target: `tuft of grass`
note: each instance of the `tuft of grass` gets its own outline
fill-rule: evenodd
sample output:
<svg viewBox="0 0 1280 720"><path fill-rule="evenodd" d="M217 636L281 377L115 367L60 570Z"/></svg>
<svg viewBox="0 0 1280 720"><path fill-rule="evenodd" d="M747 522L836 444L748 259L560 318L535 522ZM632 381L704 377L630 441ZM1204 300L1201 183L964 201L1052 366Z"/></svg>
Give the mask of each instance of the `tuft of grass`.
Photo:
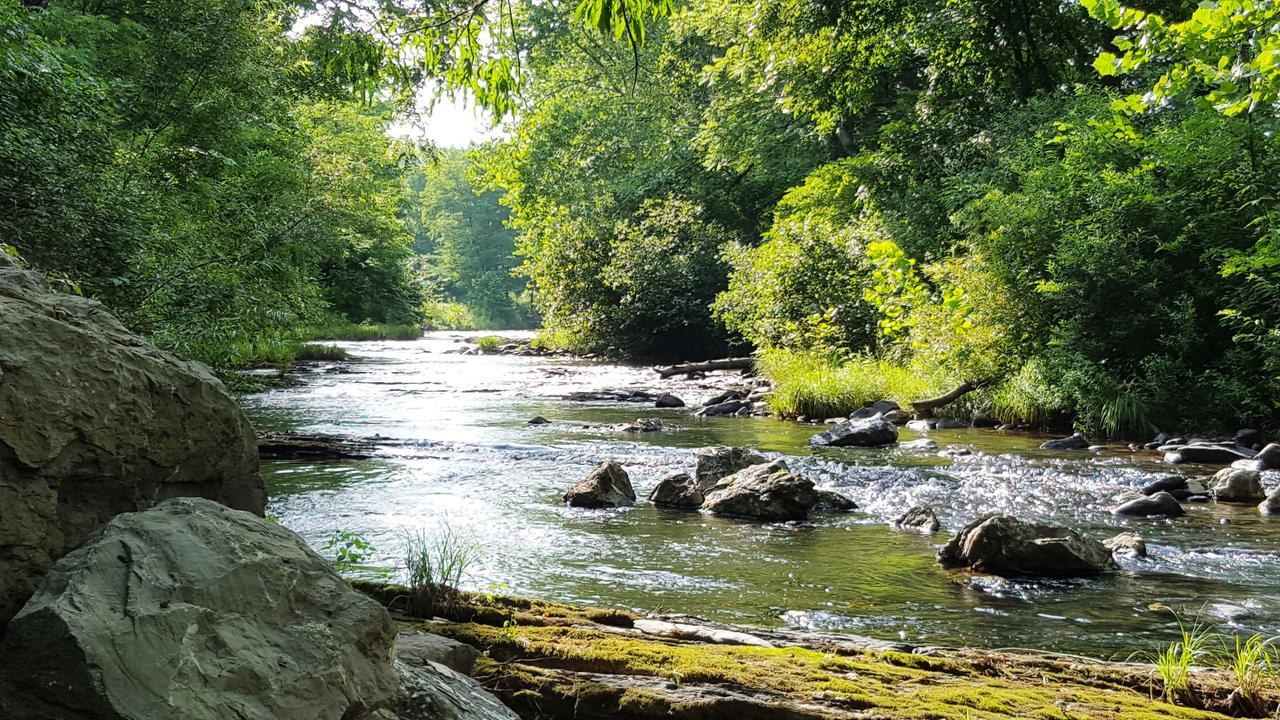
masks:
<svg viewBox="0 0 1280 720"><path fill-rule="evenodd" d="M489 353L496 352L504 342L501 337L492 335L476 337L473 341L481 353Z"/></svg>
<svg viewBox="0 0 1280 720"><path fill-rule="evenodd" d="M332 323L324 325L303 327L295 332L295 339L306 341L313 340L344 341L405 340L416 340L422 336L422 328L414 324L374 324Z"/></svg>
<svg viewBox="0 0 1280 720"><path fill-rule="evenodd" d="M447 615L459 599L459 586L469 566L478 559L478 545L454 531L446 521L433 533L422 530L407 533L404 566L409 591L407 612L412 616L429 618L438 615Z"/></svg>
<svg viewBox="0 0 1280 720"><path fill-rule="evenodd" d="M784 417L800 417L821 418L843 416L873 402L890 399L905 407L912 401L935 394L940 385L906 367L882 360L863 357L839 364L815 353L780 350L771 350L763 353L757 363L757 370L774 383L774 392L770 402L770 410Z"/></svg>
<svg viewBox="0 0 1280 720"><path fill-rule="evenodd" d="M1136 655L1154 664L1154 674L1161 682L1161 697L1172 704L1178 696L1187 694L1190 690L1192 675L1192 666L1209 655L1207 648L1213 636L1206 627L1197 622L1189 628L1178 618L1180 637L1161 650L1151 653L1140 653Z"/></svg>
<svg viewBox="0 0 1280 720"><path fill-rule="evenodd" d="M1057 392L1043 372L1040 363L1033 359L1025 364L1019 371L996 386L991 393L991 409L993 416L1005 423L1026 423L1042 427L1049 425L1055 416L1061 412L1061 403Z"/></svg>
<svg viewBox="0 0 1280 720"><path fill-rule="evenodd" d="M1224 658L1226 667L1232 671L1239 692L1244 701L1256 709L1261 705L1264 690L1275 687L1280 661L1274 646L1259 633L1246 638L1234 635L1233 646L1224 642Z"/></svg>
<svg viewBox="0 0 1280 720"><path fill-rule="evenodd" d="M338 346L330 344L304 343L295 343L294 361L332 361L345 360L348 356L347 351Z"/></svg>
<svg viewBox="0 0 1280 720"><path fill-rule="evenodd" d="M1099 401L1098 415L1101 428L1110 437L1147 437L1154 427L1147 398L1144 394L1135 390L1131 384L1123 384L1116 387Z"/></svg>

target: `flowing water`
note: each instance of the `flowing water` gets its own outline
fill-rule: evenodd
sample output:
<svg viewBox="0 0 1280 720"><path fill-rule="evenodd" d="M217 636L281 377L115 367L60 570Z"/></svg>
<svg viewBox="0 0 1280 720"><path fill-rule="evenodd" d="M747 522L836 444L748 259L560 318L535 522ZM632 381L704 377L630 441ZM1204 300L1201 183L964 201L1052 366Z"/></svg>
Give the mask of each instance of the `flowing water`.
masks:
<svg viewBox="0 0 1280 720"><path fill-rule="evenodd" d="M457 334L434 333L416 342L343 343L352 356L343 373L311 373L303 385L244 397L243 402L259 429L347 433L415 441L363 462L264 462L273 515L319 548L338 531L360 531L378 548L374 564L395 567L408 531L439 532L443 524L478 545L481 557L469 570L466 587L586 604L683 613L729 622L838 631L925 644L1042 648L1116 658L1151 648L1177 633L1174 611L1216 624L1223 632L1280 634L1280 521L1261 517L1253 507L1188 503L1188 516L1172 520L1121 519L1109 514L1117 496L1173 469L1149 455L1041 452L1041 438L981 430L931 431L942 447L972 451L959 457L917 456L894 450L810 449L806 443L815 426L760 418L694 418L685 410L658 410L639 404L569 402L558 398L572 391L632 386L657 388L656 374L645 368L536 357L457 355ZM817 517L811 525L761 524L658 509L644 503L622 510L574 510L561 504L561 494L603 459L621 461L642 499L662 476L693 469L693 448L714 444L747 446L785 457L792 468L857 500L859 512ZM1100 539L1128 529L1147 539L1151 559L1121 559L1122 571L1105 578L1069 581L1010 581L942 570L933 556L950 531L993 509L1073 528ZM887 522L916 503L934 506L947 531L931 537L892 530ZM670 432L622 433L608 426L656 416L679 426ZM679 388L687 401L714 393L715 377ZM546 425L527 424L538 414L554 421ZM1265 477L1269 490L1280 478Z"/></svg>

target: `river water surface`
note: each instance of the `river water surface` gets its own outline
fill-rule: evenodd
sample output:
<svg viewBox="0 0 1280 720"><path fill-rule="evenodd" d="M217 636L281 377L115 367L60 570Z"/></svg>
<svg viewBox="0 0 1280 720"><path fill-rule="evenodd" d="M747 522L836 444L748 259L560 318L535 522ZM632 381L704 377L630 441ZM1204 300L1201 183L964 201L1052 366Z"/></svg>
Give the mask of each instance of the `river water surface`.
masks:
<svg viewBox="0 0 1280 720"><path fill-rule="evenodd" d="M444 523L480 548L465 584L467 588L646 611L679 612L727 622L845 632L922 644L1041 648L1120 658L1170 639L1178 628L1171 607L1190 621L1197 616L1226 632L1280 634L1280 521L1261 517L1253 507L1188 503L1188 516L1172 520L1120 519L1109 514L1117 496L1173 469L1148 455L1041 452L1042 438L983 430L932 431L940 446L972 451L961 457L916 456L893 450L809 449L815 426L760 418L693 418L687 410L657 410L644 405L569 402L558 398L572 391L634 386L657 389L656 375L648 369L555 358L457 355L457 334L433 333L416 342L340 343L352 354L343 373L309 373L303 385L243 397L243 402L258 429L345 433L415 441L372 460L324 463L272 461L263 463L274 516L319 548L338 531L360 531L378 548L373 563L395 568L409 530L439 531ZM621 511L565 508L559 496L603 459L620 460L642 500L662 476L693 469L693 448L715 444L747 446L785 457L792 468L855 499L861 510L848 515L816 516L812 526L768 525L656 509L643 502ZM1108 578L1073 581L1009 581L942 570L933 555L954 529L993 509L1073 528L1100 539L1124 530L1138 531L1148 541L1150 560L1121 559L1122 571ZM887 523L912 505L934 506L946 529L933 537L895 531ZM642 417L663 417L678 430L624 434L608 427ZM679 393L692 402L730 380L712 377ZM1264 478L1269 490L1280 481L1274 474ZM553 423L528 425L538 414Z"/></svg>

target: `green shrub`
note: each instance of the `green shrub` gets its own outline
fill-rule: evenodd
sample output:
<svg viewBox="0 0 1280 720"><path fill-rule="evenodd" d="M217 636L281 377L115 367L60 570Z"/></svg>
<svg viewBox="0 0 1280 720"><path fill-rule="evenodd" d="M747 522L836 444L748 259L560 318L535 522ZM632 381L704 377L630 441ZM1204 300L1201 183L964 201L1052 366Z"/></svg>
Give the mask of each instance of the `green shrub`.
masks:
<svg viewBox="0 0 1280 720"><path fill-rule="evenodd" d="M303 327L294 333L296 339L305 340L373 341L378 340L415 340L423 336L421 326L413 324L360 324L339 322L325 325Z"/></svg>
<svg viewBox="0 0 1280 720"><path fill-rule="evenodd" d="M423 303L422 310L424 318L424 327L430 330L467 330L486 329L494 327L488 319L478 315L470 308L462 303L447 301L428 301Z"/></svg>
<svg viewBox="0 0 1280 720"><path fill-rule="evenodd" d="M503 338L493 335L488 335L475 338L473 342L481 353L489 353L496 352L504 342Z"/></svg>

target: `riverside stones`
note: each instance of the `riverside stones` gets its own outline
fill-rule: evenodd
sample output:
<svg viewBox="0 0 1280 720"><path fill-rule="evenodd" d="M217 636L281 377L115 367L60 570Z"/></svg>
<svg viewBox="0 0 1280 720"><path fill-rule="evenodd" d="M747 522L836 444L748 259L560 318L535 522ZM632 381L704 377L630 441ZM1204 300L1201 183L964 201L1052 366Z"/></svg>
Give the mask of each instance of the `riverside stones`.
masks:
<svg viewBox="0 0 1280 720"><path fill-rule="evenodd" d="M1141 536L1130 532L1124 532L1102 541L1103 546L1112 551L1114 554L1137 558L1147 558L1147 549L1145 541Z"/></svg>
<svg viewBox="0 0 1280 720"><path fill-rule="evenodd" d="M1083 450L1089 447L1087 440L1081 434L1077 433L1069 437L1065 438L1050 440L1041 444L1040 448L1046 450Z"/></svg>
<svg viewBox="0 0 1280 720"><path fill-rule="evenodd" d="M1071 529L1029 522L1005 514L993 513L982 517L967 525L938 552L938 559L945 567L967 567L975 571L1004 576L1074 577L1097 575L1116 568L1111 552L1099 542L1083 536Z"/></svg>
<svg viewBox="0 0 1280 720"><path fill-rule="evenodd" d="M827 430L811 437L810 443L814 445L840 447L881 447L897 442L899 433L897 427L878 414L870 418L860 419L852 419L834 426Z"/></svg>
<svg viewBox="0 0 1280 720"><path fill-rule="evenodd" d="M628 475L617 461L606 461L594 468L588 476L568 491L564 496L563 501L571 507L592 508L608 508L634 504L636 496Z"/></svg>
<svg viewBox="0 0 1280 720"><path fill-rule="evenodd" d="M116 514L142 510L173 496L201 496L253 513L264 513L266 494L259 472L256 438L245 416L208 368L157 349L129 331L99 303L76 296L51 292L41 275L16 268L4 253L0 253L0 588L0 628L23 605L52 564Z"/></svg>
<svg viewBox="0 0 1280 720"><path fill-rule="evenodd" d="M1259 512L1265 515L1275 515L1280 514L1280 489L1279 487L1258 504Z"/></svg>
<svg viewBox="0 0 1280 720"><path fill-rule="evenodd" d="M150 510L118 515L79 548L66 555L51 568L42 586L10 623L0 647L0 717L94 720L223 720L338 720L397 705L403 691L390 659L396 631L388 612L378 603L352 589L292 531L266 520L198 497L166 500ZM23 715L5 714L19 707Z"/></svg>
<svg viewBox="0 0 1280 720"><path fill-rule="evenodd" d="M776 461L750 467L722 479L705 494L703 509L715 514L767 521L804 521L822 497L808 478L791 473L783 461Z"/></svg>

